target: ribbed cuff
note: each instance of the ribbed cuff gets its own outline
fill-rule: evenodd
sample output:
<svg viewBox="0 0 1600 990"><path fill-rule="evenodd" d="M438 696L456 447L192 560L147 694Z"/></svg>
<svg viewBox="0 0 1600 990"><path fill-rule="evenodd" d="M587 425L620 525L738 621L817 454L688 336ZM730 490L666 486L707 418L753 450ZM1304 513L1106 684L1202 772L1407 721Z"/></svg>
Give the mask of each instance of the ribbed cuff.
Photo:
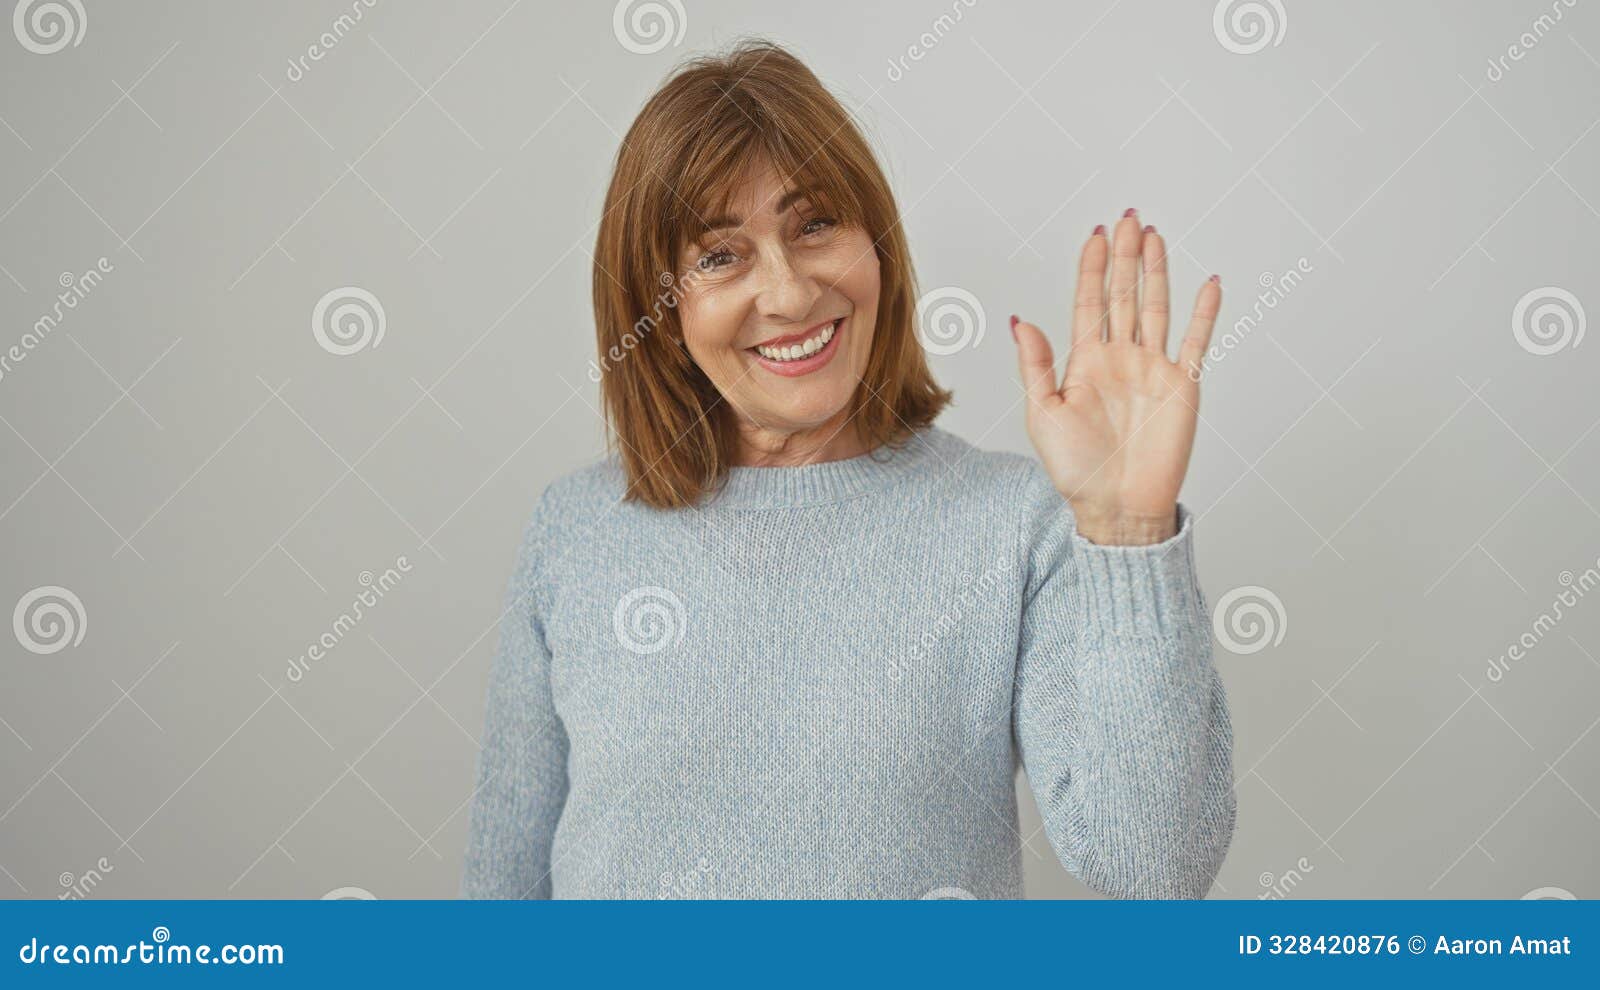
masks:
<svg viewBox="0 0 1600 990"><path fill-rule="evenodd" d="M1192 512L1178 503L1178 531L1162 543L1134 546L1096 544L1074 531L1073 545L1089 610L1089 630L1103 636L1139 636L1174 637L1205 629L1207 622L1194 563Z"/></svg>

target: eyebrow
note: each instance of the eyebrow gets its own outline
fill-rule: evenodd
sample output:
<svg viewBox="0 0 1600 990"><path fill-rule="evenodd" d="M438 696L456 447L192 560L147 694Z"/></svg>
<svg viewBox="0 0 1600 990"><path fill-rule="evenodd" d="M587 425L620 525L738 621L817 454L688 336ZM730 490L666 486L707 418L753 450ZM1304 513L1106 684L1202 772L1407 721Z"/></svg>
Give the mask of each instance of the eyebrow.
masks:
<svg viewBox="0 0 1600 990"><path fill-rule="evenodd" d="M773 210L774 215L780 215L786 212L798 201L810 197L807 189L794 189L784 195L777 203ZM705 232L711 232L740 226L744 222L736 217L722 216L711 219L705 223Z"/></svg>

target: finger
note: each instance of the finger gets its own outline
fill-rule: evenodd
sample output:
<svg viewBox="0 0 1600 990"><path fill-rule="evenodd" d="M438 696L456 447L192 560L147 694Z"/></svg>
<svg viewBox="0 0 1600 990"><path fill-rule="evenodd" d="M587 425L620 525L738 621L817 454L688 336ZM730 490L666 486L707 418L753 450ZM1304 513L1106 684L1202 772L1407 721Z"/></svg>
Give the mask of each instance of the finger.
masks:
<svg viewBox="0 0 1600 990"><path fill-rule="evenodd" d="M1076 347L1081 343L1100 341L1103 336L1106 313L1105 306L1105 280L1109 249L1104 226L1098 225L1081 251L1072 327L1072 346Z"/></svg>
<svg viewBox="0 0 1600 990"><path fill-rule="evenodd" d="M1170 315L1167 263L1164 240L1151 225L1144 228L1143 249L1143 297L1139 321L1139 343L1156 351L1165 356Z"/></svg>
<svg viewBox="0 0 1600 990"><path fill-rule="evenodd" d="M1193 381L1199 381L1202 370L1202 360L1209 344L1220 307L1221 293L1219 276L1213 274L1199 291L1187 332L1180 348L1179 363Z"/></svg>
<svg viewBox="0 0 1600 990"><path fill-rule="evenodd" d="M1044 332L1036 326L1012 316L1012 332L1017 345L1020 377L1026 394L1030 403L1044 404L1056 394L1057 388L1053 360L1053 350Z"/></svg>
<svg viewBox="0 0 1600 990"><path fill-rule="evenodd" d="M1112 245L1108 308L1109 314L1108 341L1133 341L1136 327L1138 299L1138 280L1142 234L1136 211L1130 208L1117 224Z"/></svg>

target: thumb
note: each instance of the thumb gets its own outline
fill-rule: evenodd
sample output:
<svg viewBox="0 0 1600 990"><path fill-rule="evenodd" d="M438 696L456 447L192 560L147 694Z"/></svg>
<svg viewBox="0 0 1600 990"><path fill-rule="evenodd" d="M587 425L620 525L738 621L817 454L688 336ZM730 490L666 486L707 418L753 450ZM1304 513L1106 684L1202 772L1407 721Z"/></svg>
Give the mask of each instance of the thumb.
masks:
<svg viewBox="0 0 1600 990"><path fill-rule="evenodd" d="M1053 350L1044 332L1033 324L1019 320L1014 314L1011 318L1013 336L1017 344L1020 377L1029 402L1044 405L1058 392L1053 364Z"/></svg>

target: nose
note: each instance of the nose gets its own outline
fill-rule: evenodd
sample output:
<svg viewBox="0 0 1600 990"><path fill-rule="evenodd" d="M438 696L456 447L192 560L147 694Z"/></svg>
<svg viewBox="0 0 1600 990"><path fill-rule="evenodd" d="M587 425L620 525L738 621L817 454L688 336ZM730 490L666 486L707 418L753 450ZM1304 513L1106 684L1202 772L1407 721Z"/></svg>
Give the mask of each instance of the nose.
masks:
<svg viewBox="0 0 1600 990"><path fill-rule="evenodd" d="M769 252L763 260L760 274L761 284L754 304L761 316L770 320L794 323L807 318L824 289L813 276L795 267L786 251Z"/></svg>

